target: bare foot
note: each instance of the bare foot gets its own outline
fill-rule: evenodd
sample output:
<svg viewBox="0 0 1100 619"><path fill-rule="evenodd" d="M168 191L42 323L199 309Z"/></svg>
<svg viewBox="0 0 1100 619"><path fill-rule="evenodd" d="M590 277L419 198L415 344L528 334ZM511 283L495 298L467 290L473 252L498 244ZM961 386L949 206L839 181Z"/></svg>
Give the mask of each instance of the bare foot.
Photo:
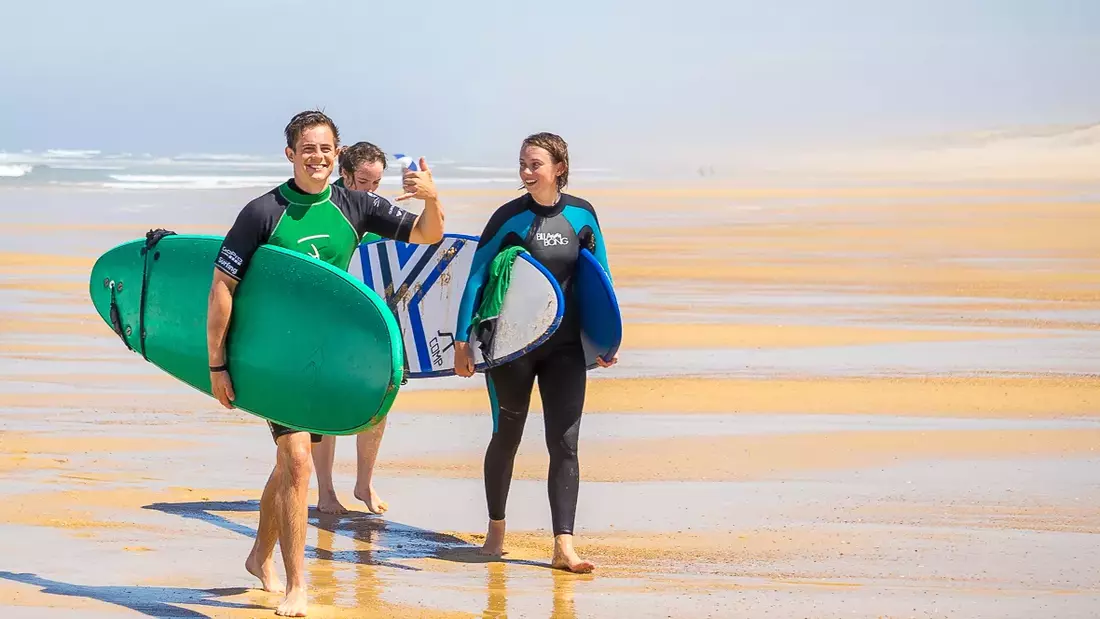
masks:
<svg viewBox="0 0 1100 619"><path fill-rule="evenodd" d="M306 590L303 588L292 588L287 594L283 601L276 610L275 614L281 616L302 617L306 616L307 606L307 601Z"/></svg>
<svg viewBox="0 0 1100 619"><path fill-rule="evenodd" d="M505 534L505 520L490 520L486 538L482 548L478 550L478 554L490 556L501 556L503 553L503 546Z"/></svg>
<svg viewBox="0 0 1100 619"><path fill-rule="evenodd" d="M383 500L374 489L372 482L368 487L367 492L362 491L357 487L354 492L355 498L363 502L371 513L378 514L384 513L388 508L388 503Z"/></svg>
<svg viewBox="0 0 1100 619"><path fill-rule="evenodd" d="M554 552L551 564L553 568L566 570L575 573L584 574L591 573L595 568L594 563L580 558L574 549L571 535L560 535L555 538Z"/></svg>
<svg viewBox="0 0 1100 619"><path fill-rule="evenodd" d="M273 557L269 557L266 562L260 564L258 559L250 555L246 560L245 566L247 571L261 581L263 590L274 593L285 593L285 588L276 571L275 565Z"/></svg>
<svg viewBox="0 0 1100 619"><path fill-rule="evenodd" d="M320 513L341 515L348 513L347 509L341 504L335 493L330 495L326 493L319 496L317 508Z"/></svg>

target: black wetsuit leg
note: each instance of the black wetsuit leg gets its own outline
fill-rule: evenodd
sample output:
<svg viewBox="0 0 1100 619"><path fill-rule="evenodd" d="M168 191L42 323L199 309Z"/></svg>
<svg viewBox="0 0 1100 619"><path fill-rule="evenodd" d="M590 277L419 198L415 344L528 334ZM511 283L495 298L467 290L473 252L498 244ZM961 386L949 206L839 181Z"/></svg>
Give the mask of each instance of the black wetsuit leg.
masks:
<svg viewBox="0 0 1100 619"><path fill-rule="evenodd" d="M538 369L539 390L543 404L546 441L549 454L548 491L554 535L572 534L579 492L578 441L586 387L586 372L584 351L579 343L558 347L553 353L542 360Z"/></svg>
<svg viewBox="0 0 1100 619"><path fill-rule="evenodd" d="M493 410L494 431L485 455L483 474L489 515L492 520L503 520L513 469L515 455L521 441L535 378L535 360L530 354L512 361L489 369L486 378Z"/></svg>
<svg viewBox="0 0 1100 619"><path fill-rule="evenodd" d="M521 358L489 370L487 378L494 406L495 430L486 452L484 464L485 489L490 519L504 520L507 497L513 472L514 459L520 443L529 407L532 389L537 376L543 406L546 440L550 461L547 481L554 535L572 534L579 489L578 437L586 385L586 370L583 349L578 340L555 342L553 337L546 344Z"/></svg>

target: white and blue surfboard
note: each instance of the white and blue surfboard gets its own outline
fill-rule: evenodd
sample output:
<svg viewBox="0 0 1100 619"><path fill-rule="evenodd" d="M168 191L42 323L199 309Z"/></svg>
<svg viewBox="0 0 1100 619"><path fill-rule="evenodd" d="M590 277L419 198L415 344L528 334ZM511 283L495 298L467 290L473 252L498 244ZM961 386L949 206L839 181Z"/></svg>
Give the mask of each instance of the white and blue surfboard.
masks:
<svg viewBox="0 0 1100 619"><path fill-rule="evenodd" d="M409 379L454 375L454 332L459 308L479 238L470 235L445 234L441 242L431 245L411 244L388 239L374 240L360 245L349 267L349 273L364 282L383 298L396 316L404 340ZM564 309L563 295L554 277L539 263L526 253L520 253L515 261L509 287L503 302L490 347L490 358L494 366L525 354L547 340L560 324ZM469 339L477 371L484 371L488 365L474 336Z"/></svg>
<svg viewBox="0 0 1100 619"><path fill-rule="evenodd" d="M618 350L621 343L623 331L623 322L612 283L608 274L592 253L587 249L582 248L577 262L574 283L574 293L579 301L582 345L584 349L588 370L598 366L595 358L599 356L606 360L610 360Z"/></svg>

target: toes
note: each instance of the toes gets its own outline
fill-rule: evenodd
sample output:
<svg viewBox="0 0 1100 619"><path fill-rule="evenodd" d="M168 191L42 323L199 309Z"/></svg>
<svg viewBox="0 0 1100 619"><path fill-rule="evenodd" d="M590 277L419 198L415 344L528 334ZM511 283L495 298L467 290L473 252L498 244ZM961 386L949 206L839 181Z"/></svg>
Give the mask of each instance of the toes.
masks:
<svg viewBox="0 0 1100 619"><path fill-rule="evenodd" d="M574 566L573 570L575 573L579 573L584 574L591 573L595 568L594 564L588 561L581 561L578 565Z"/></svg>

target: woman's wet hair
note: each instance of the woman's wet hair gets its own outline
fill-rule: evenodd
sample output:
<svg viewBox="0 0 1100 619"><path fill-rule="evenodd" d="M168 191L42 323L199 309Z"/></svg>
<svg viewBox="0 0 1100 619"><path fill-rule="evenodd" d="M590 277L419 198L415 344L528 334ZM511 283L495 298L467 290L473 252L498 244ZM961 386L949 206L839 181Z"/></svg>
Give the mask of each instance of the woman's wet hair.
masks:
<svg viewBox="0 0 1100 619"><path fill-rule="evenodd" d="M551 155L552 163L563 163L563 172L557 179L558 191L562 190L568 184L569 164L568 143L558 135L546 131L529 135L523 142L521 147L534 146L543 148Z"/></svg>
<svg viewBox="0 0 1100 619"><path fill-rule="evenodd" d="M369 142L361 141L342 150L339 156L339 164L341 172L353 176L362 164L378 161L381 162L384 171L387 167L386 155L379 147Z"/></svg>
<svg viewBox="0 0 1100 619"><path fill-rule="evenodd" d="M298 140L303 132L316 126L326 125L333 131L335 146L339 147L339 132L334 121L320 110L308 110L296 114L287 125L284 131L288 148L295 149Z"/></svg>

